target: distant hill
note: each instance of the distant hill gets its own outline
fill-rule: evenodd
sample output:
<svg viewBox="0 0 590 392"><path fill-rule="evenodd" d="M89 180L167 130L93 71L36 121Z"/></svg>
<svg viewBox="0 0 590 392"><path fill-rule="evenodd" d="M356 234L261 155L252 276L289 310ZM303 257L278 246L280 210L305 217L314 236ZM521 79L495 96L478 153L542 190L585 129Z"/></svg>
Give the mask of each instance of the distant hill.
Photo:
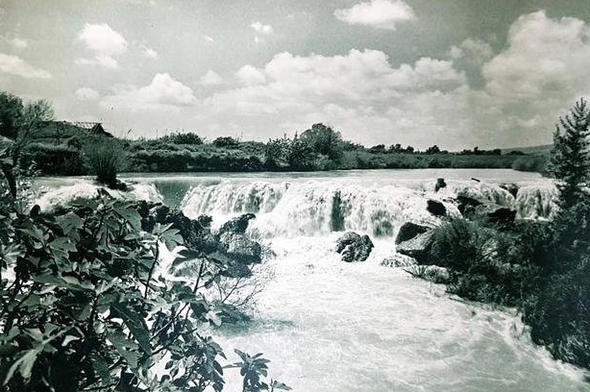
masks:
<svg viewBox="0 0 590 392"><path fill-rule="evenodd" d="M502 150L502 154L507 154L511 152L518 151L519 151L526 154L549 154L552 148L553 148L553 144L547 144L549 145L530 146L526 147L522 147L504 148L500 150Z"/></svg>

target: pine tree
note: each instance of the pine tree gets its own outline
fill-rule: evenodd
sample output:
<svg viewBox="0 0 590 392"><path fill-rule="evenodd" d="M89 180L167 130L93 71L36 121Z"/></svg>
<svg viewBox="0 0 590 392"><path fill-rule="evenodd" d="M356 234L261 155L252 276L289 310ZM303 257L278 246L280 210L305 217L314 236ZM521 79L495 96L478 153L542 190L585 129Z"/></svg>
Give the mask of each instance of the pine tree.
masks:
<svg viewBox="0 0 590 392"><path fill-rule="evenodd" d="M568 209L585 200L588 196L585 188L590 177L590 157L588 136L590 135L590 110L582 97L565 117L560 117L554 135L554 145L551 160L551 170L558 181L558 187L560 194L560 206L564 209Z"/></svg>

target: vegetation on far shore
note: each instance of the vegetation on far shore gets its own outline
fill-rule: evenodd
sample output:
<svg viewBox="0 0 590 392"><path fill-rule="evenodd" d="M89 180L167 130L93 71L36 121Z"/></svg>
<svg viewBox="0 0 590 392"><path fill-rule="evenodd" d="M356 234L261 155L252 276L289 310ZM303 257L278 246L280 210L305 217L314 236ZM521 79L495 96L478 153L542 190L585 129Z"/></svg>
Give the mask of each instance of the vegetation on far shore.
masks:
<svg viewBox="0 0 590 392"><path fill-rule="evenodd" d="M209 141L192 132L179 132L166 135L156 139L124 139L114 138L109 135L94 135L72 124L53 121L53 112L31 123L31 137L26 146L22 146L23 167L35 163L37 171L43 175L79 175L97 172L93 157L88 158L97 147L105 143L126 154L126 170L136 172L212 172L315 171L342 169L476 168L512 168L518 170L544 172L547 161L547 154L541 152L525 153L515 149L503 154L501 149L481 150L477 147L459 152L450 152L434 145L423 151L419 151L411 146L404 147L399 144L381 145L366 147L343 139L339 132L323 124L317 124L291 138L285 136L264 142L242 141L225 135ZM10 139L16 137L15 126L22 118L28 104L24 104L20 98L5 92L0 92L0 136ZM50 105L45 101L39 101L50 109Z"/></svg>

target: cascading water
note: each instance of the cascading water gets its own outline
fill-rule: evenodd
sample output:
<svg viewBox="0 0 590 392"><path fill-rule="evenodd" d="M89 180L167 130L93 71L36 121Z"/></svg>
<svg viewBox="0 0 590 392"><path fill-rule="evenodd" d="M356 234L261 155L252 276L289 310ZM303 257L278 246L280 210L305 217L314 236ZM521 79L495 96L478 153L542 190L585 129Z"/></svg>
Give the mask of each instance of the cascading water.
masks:
<svg viewBox="0 0 590 392"><path fill-rule="evenodd" d="M275 271L274 277L257 299L254 323L246 328L223 329L218 337L226 348L239 348L253 353L262 352L271 360L271 374L299 391L539 391L590 390L583 382L580 371L552 360L544 349L533 345L514 312L493 311L476 304L467 304L445 294L443 287L412 278L402 270L383 267L379 262L394 252L393 238L402 223L409 221L430 225L439 222L426 209L427 199L436 199L444 203L450 214L458 214L457 207L449 200L459 193L516 209L520 218L547 218L555 213L553 185L544 180L525 182L516 198L492 181L478 182L450 178L447 189L434 193L434 178L423 179L369 178L351 175L343 178L234 178L197 183L186 195L181 205L185 214L192 217L209 213L218 225L232 216L247 212L258 215L249 228L250 233L272 249L275 256L269 263ZM376 246L366 263L342 263L334 250L335 241L344 229L370 234ZM228 373L228 390L240 389L238 377Z"/></svg>
<svg viewBox="0 0 590 392"><path fill-rule="evenodd" d="M187 216L212 215L215 224L221 224L230 217L250 211L258 215L249 228L250 233L271 249L274 255L267 263L265 274L270 267L275 273L265 275L266 287L256 298L252 324L238 327L225 327L215 332L231 363L233 347L252 353L262 352L270 361L270 374L300 392L473 391L590 391L579 369L552 360L545 350L531 343L528 334L513 311L492 310L477 304L469 304L445 294L444 287L413 278L402 269L383 267L379 263L395 251L393 239L400 225L408 221L430 225L437 224L437 219L426 211L427 199L436 199L444 203L450 214L459 214L451 199L459 193L516 209L518 218L546 219L556 214L554 185L537 175L506 170L385 170L303 175L291 173L268 175L185 176L131 177L137 197L179 205ZM335 242L344 229L369 234L376 246L368 260L362 263L343 263L334 250ZM79 196L80 188L68 186L48 191L40 200L49 205ZM227 391L242 390L238 374L227 370ZM497 185L503 182L514 182L521 186L516 198ZM448 186L435 194L434 187L436 177L445 177ZM87 184L82 186L89 195L97 190ZM470 181L477 176L482 182Z"/></svg>

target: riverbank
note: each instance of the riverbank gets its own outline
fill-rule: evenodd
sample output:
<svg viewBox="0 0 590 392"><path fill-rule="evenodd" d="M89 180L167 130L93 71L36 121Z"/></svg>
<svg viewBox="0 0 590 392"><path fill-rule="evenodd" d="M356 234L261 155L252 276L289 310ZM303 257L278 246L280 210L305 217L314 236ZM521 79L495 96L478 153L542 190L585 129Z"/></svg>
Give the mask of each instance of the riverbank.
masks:
<svg viewBox="0 0 590 392"><path fill-rule="evenodd" d="M100 148L117 156L125 156L116 170L138 172L265 172L311 171L366 169L474 168L511 168L517 170L543 172L546 166L548 149L535 150L526 152L512 149L504 152L500 149L482 150L477 147L453 153L435 145L421 151L411 146L402 147L398 144L367 147L342 139L339 132L320 124L315 124L299 136L272 139L267 142L243 141L228 137L220 137L209 142L192 133L176 133L153 139L130 140L117 138L110 135L92 135L71 125L66 128L54 127L52 122L45 127L37 131L28 143L21 158L23 167L27 167L34 163L37 171L42 175L83 175L93 172L87 158Z"/></svg>

